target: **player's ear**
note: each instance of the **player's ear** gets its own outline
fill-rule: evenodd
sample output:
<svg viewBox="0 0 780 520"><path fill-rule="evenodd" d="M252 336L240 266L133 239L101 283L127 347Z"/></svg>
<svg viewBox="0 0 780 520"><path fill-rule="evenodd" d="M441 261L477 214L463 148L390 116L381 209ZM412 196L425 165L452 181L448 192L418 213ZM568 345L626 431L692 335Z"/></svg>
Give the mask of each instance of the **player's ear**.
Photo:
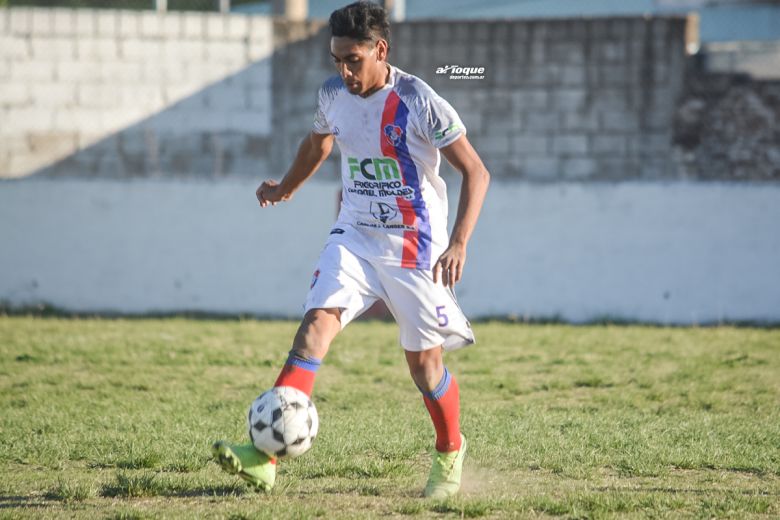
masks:
<svg viewBox="0 0 780 520"><path fill-rule="evenodd" d="M388 53L388 45L385 39L379 39L376 43L376 51L377 61L386 61Z"/></svg>

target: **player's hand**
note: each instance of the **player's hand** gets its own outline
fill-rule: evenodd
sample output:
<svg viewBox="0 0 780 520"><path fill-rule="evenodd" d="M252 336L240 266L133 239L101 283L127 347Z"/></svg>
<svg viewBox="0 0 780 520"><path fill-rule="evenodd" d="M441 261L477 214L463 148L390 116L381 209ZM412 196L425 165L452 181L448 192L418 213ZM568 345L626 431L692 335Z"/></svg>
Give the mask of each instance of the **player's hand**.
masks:
<svg viewBox="0 0 780 520"><path fill-rule="evenodd" d="M257 198L261 207L265 207L269 204L276 205L277 202L286 200L290 197L285 197L280 188L279 184L273 180L267 180L260 185L256 191Z"/></svg>
<svg viewBox="0 0 780 520"><path fill-rule="evenodd" d="M466 249L465 245L455 244L450 244L435 263L433 269L433 279L436 284L440 278L444 286L452 286L461 280L463 270L466 259Z"/></svg>

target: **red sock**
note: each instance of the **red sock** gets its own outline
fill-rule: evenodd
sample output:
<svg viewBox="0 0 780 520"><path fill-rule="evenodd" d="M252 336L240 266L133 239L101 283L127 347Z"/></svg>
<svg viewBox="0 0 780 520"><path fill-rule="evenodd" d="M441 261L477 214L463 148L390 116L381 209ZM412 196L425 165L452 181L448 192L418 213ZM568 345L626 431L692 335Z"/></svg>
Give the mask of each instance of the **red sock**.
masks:
<svg viewBox="0 0 780 520"><path fill-rule="evenodd" d="M459 451L461 447L461 441L459 423L459 390L456 380L445 367L442 380L432 392L423 392L424 402L433 422L436 433L436 451L443 452Z"/></svg>
<svg viewBox="0 0 780 520"><path fill-rule="evenodd" d="M286 386L290 386L298 389L305 393L307 396L311 397L315 378L317 370L321 364L321 360L314 358L305 359L298 357L293 353L290 354L273 387Z"/></svg>

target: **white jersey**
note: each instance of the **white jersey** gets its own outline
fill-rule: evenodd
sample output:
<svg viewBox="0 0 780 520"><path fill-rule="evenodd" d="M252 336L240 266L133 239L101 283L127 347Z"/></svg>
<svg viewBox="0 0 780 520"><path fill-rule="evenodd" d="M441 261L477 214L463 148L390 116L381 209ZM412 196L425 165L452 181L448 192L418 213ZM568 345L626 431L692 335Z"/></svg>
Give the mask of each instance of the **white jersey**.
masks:
<svg viewBox="0 0 780 520"><path fill-rule="evenodd" d="M367 260L408 268L430 270L432 264L448 245L446 184L439 175L440 155L438 148L449 145L467 131L452 105L436 94L424 81L389 64L389 80L383 88L366 98L349 93L339 75L331 77L319 88L317 110L312 130L320 134L333 134L341 152L341 170L343 185L341 209L329 241L342 244L355 254Z"/></svg>

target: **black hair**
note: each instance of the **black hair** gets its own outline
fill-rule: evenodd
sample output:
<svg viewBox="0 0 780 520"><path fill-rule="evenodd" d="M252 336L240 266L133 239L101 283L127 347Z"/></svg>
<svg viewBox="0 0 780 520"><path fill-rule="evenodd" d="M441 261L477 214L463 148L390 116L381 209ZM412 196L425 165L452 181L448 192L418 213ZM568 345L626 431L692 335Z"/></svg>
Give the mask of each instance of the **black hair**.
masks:
<svg viewBox="0 0 780 520"><path fill-rule="evenodd" d="M380 39L386 40L389 48L390 40L390 26L387 11L378 4L362 0L353 3L334 11L330 16L329 21L332 37L348 37L363 42L370 41L375 43Z"/></svg>

